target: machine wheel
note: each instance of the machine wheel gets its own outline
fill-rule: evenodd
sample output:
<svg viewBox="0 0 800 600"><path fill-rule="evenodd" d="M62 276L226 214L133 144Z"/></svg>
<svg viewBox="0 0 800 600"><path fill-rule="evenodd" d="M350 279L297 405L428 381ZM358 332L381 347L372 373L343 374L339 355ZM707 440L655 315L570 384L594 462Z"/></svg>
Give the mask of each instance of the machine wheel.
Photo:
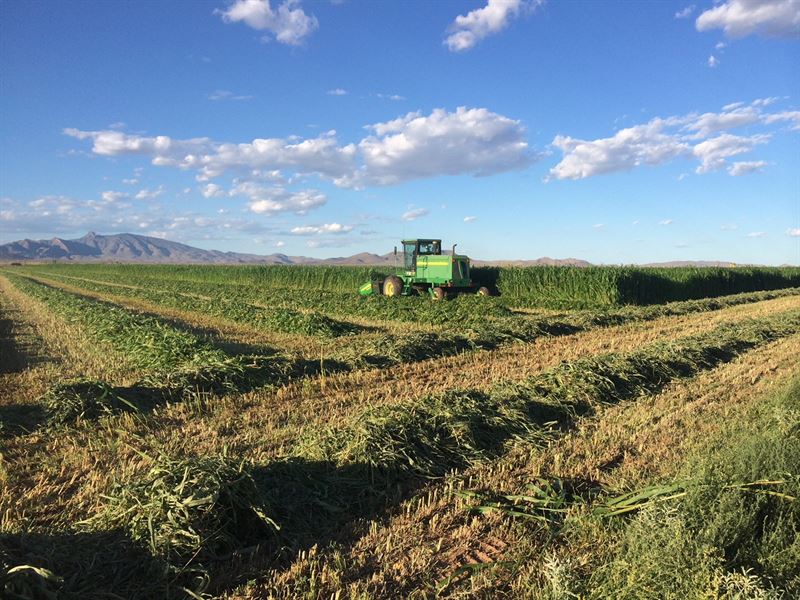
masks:
<svg viewBox="0 0 800 600"><path fill-rule="evenodd" d="M490 293L488 288L484 286L480 287L479 287L476 293L476 295L484 297L486 297L490 296Z"/></svg>
<svg viewBox="0 0 800 600"><path fill-rule="evenodd" d="M391 297L396 297L401 295L403 290L403 282L399 277L395 276L389 276L384 280L383 285L383 295Z"/></svg>
<svg viewBox="0 0 800 600"><path fill-rule="evenodd" d="M433 300L438 301L445 299L446 295L444 289L440 287L433 287L432 290L432 294L431 296Z"/></svg>

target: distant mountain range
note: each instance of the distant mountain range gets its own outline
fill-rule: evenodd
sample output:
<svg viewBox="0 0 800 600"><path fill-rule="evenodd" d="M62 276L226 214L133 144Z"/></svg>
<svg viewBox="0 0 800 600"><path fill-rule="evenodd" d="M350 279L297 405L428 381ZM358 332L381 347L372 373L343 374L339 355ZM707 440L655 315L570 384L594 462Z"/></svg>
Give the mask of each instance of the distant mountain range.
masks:
<svg viewBox="0 0 800 600"><path fill-rule="evenodd" d="M108 235L102 235L91 232L81 238L69 240L55 237L49 240L21 240L0 245L0 261L43 261L167 263L299 265L317 264L363 266L391 266L396 263L393 253L383 254L361 253L345 257L318 259L302 256L290 256L279 253L261 255L201 249L184 244L163 239L127 233ZM588 261L573 258L557 259L544 257L532 260L485 261L473 259L473 264L487 266L531 266L535 265L574 266L592 266ZM682 262L654 263L647 266L733 266L727 262Z"/></svg>

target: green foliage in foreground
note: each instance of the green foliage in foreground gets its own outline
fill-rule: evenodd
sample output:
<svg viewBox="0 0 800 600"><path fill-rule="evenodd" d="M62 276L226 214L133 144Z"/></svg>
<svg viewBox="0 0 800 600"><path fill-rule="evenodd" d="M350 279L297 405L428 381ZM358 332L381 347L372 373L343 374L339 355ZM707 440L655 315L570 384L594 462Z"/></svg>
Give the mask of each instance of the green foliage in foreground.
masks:
<svg viewBox="0 0 800 600"><path fill-rule="evenodd" d="M684 471L686 494L675 502L660 503L640 512L623 526L610 561L599 566L587 584L592 598L693 598L706 597L729 598L800 598L800 377L782 393L761 403L743 419L738 419L713 446L689 461Z"/></svg>
<svg viewBox="0 0 800 600"><path fill-rule="evenodd" d="M219 457L192 457L178 460L165 456L154 458L152 467L133 481L115 483L105 496L103 510L86 523L94 528L111 529L122 527L134 542L145 544L153 555L177 565L195 560L200 563L226 557L233 551L277 531L277 525L266 515L270 512L264 495L255 484L248 465L223 455Z"/></svg>

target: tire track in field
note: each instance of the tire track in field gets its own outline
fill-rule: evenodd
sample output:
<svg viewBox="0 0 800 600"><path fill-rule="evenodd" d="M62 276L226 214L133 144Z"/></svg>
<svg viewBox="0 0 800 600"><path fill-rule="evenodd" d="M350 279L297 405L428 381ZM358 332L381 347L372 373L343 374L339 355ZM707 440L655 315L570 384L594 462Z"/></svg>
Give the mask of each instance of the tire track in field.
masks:
<svg viewBox="0 0 800 600"><path fill-rule="evenodd" d="M671 476L691 447L702 443L719 430L723 421L741 414L742 408L787 382L798 372L796 356L800 353L800 335L789 336L746 353L727 363L687 380L676 380L659 394L605 408L596 417L580 421L577 429L552 443L545 451L535 451L519 446L500 460L473 468L448 481L431 485L392 511L391 517L361 528L364 533L351 547L332 553L324 548L311 556L300 556L286 571L271 571L261 585L232 591L226 598L257 598L269 590L288 590L311 574L328 568L336 588L323 587L318 594L339 592L343 596L399 598L419 589L431 589L463 564L520 560L519 548L524 548L526 558L538 557L543 563L526 565L524 571L544 569L544 554L530 545L530 534L524 539L519 523L495 513L475 517L469 513L453 493L457 489L478 488L516 494L539 476L597 480L610 485L631 481L650 483L658 477ZM473 588L453 590L481 597L516 598L525 590L513 588L499 589L496 581L472 582ZM608 457L615 457L622 447L629 451L622 461L608 465ZM339 571L338 564L347 564L347 573Z"/></svg>

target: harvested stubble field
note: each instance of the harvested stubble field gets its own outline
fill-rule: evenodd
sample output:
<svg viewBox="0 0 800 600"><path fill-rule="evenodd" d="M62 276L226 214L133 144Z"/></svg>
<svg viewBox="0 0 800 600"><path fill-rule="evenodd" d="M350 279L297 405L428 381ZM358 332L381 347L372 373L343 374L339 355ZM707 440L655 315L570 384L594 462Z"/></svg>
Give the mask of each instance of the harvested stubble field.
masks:
<svg viewBox="0 0 800 600"><path fill-rule="evenodd" d="M504 295L433 303L423 298L359 298L353 291L367 269L94 265L41 265L0 269L0 592L12 598L157 598L168 597L289 598L527 597L534 598L786 598L800 595L800 292L797 270L518 269L481 272Z"/></svg>

